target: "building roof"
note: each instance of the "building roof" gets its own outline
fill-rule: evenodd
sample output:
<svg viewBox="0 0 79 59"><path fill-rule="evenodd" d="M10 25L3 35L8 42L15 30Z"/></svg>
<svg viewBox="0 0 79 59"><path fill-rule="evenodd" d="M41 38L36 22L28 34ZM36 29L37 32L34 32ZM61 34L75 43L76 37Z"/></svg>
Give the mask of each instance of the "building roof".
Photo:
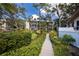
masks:
<svg viewBox="0 0 79 59"><path fill-rule="evenodd" d="M39 16L35 14L33 14L31 20L32 21L38 21L39 20Z"/></svg>
<svg viewBox="0 0 79 59"><path fill-rule="evenodd" d="M78 16L79 18L79 7L76 12L69 18L67 22L69 23L74 21Z"/></svg>
<svg viewBox="0 0 79 59"><path fill-rule="evenodd" d="M35 18L39 18L39 16L35 14L33 14L32 17Z"/></svg>

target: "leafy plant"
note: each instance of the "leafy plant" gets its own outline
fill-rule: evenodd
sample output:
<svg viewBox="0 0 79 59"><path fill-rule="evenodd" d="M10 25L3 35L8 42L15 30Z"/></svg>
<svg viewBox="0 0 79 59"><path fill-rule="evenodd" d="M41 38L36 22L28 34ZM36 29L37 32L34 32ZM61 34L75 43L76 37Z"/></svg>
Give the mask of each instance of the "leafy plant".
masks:
<svg viewBox="0 0 79 59"><path fill-rule="evenodd" d="M0 55L5 56L38 56L41 50L41 48L45 38L45 34L43 32L42 35L39 36L38 34L38 37L33 40L32 41L28 46L23 46L20 48L13 50L11 50Z"/></svg>
<svg viewBox="0 0 79 59"><path fill-rule="evenodd" d="M63 42L69 44L71 44L75 42L75 39L70 35L65 34L62 39Z"/></svg>
<svg viewBox="0 0 79 59"><path fill-rule="evenodd" d="M23 46L26 46L30 44L31 42L31 32L23 30L16 30L18 31L7 32L3 33L5 32L0 33L0 54L4 52L8 51L19 48Z"/></svg>
<svg viewBox="0 0 79 59"><path fill-rule="evenodd" d="M54 52L54 55L59 56L63 56L70 55L69 50L69 45L65 44L62 42L62 38L58 38L57 35L58 34L54 31L51 31L50 33L50 37L52 44Z"/></svg>

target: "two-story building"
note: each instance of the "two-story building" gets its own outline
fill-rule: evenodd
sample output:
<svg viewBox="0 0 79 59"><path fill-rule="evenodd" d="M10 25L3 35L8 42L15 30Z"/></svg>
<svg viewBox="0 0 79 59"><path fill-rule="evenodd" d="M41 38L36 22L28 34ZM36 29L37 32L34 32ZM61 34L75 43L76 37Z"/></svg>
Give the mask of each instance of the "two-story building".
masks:
<svg viewBox="0 0 79 59"><path fill-rule="evenodd" d="M26 29L33 30L44 30L49 31L53 29L53 23L54 25L53 21L46 20L40 19L40 17L36 15L32 15L32 18L30 20L26 21Z"/></svg>

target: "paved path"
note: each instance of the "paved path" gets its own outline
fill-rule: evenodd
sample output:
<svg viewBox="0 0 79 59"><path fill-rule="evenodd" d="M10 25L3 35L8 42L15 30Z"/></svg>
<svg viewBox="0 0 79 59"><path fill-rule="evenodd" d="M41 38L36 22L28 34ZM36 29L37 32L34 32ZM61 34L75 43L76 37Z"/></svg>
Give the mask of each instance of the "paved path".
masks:
<svg viewBox="0 0 79 59"><path fill-rule="evenodd" d="M53 56L54 55L53 51L52 44L49 37L49 34L46 34L46 37L42 47L41 54L40 52L39 56Z"/></svg>

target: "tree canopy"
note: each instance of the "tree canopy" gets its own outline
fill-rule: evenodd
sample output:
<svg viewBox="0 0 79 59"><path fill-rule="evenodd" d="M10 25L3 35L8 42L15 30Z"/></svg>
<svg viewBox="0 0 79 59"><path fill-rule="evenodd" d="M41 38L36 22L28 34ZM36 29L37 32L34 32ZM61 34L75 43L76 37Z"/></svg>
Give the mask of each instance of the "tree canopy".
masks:
<svg viewBox="0 0 79 59"><path fill-rule="evenodd" d="M23 18L26 19L26 14L25 14L26 11L25 8L19 6L17 6L17 4L11 3L11 4L10 3L0 3L0 19L6 19L6 23L8 23L8 24L11 28L20 28L20 27L23 28L24 26L23 24L24 24L23 20L21 18ZM21 18L20 18L21 17Z"/></svg>

